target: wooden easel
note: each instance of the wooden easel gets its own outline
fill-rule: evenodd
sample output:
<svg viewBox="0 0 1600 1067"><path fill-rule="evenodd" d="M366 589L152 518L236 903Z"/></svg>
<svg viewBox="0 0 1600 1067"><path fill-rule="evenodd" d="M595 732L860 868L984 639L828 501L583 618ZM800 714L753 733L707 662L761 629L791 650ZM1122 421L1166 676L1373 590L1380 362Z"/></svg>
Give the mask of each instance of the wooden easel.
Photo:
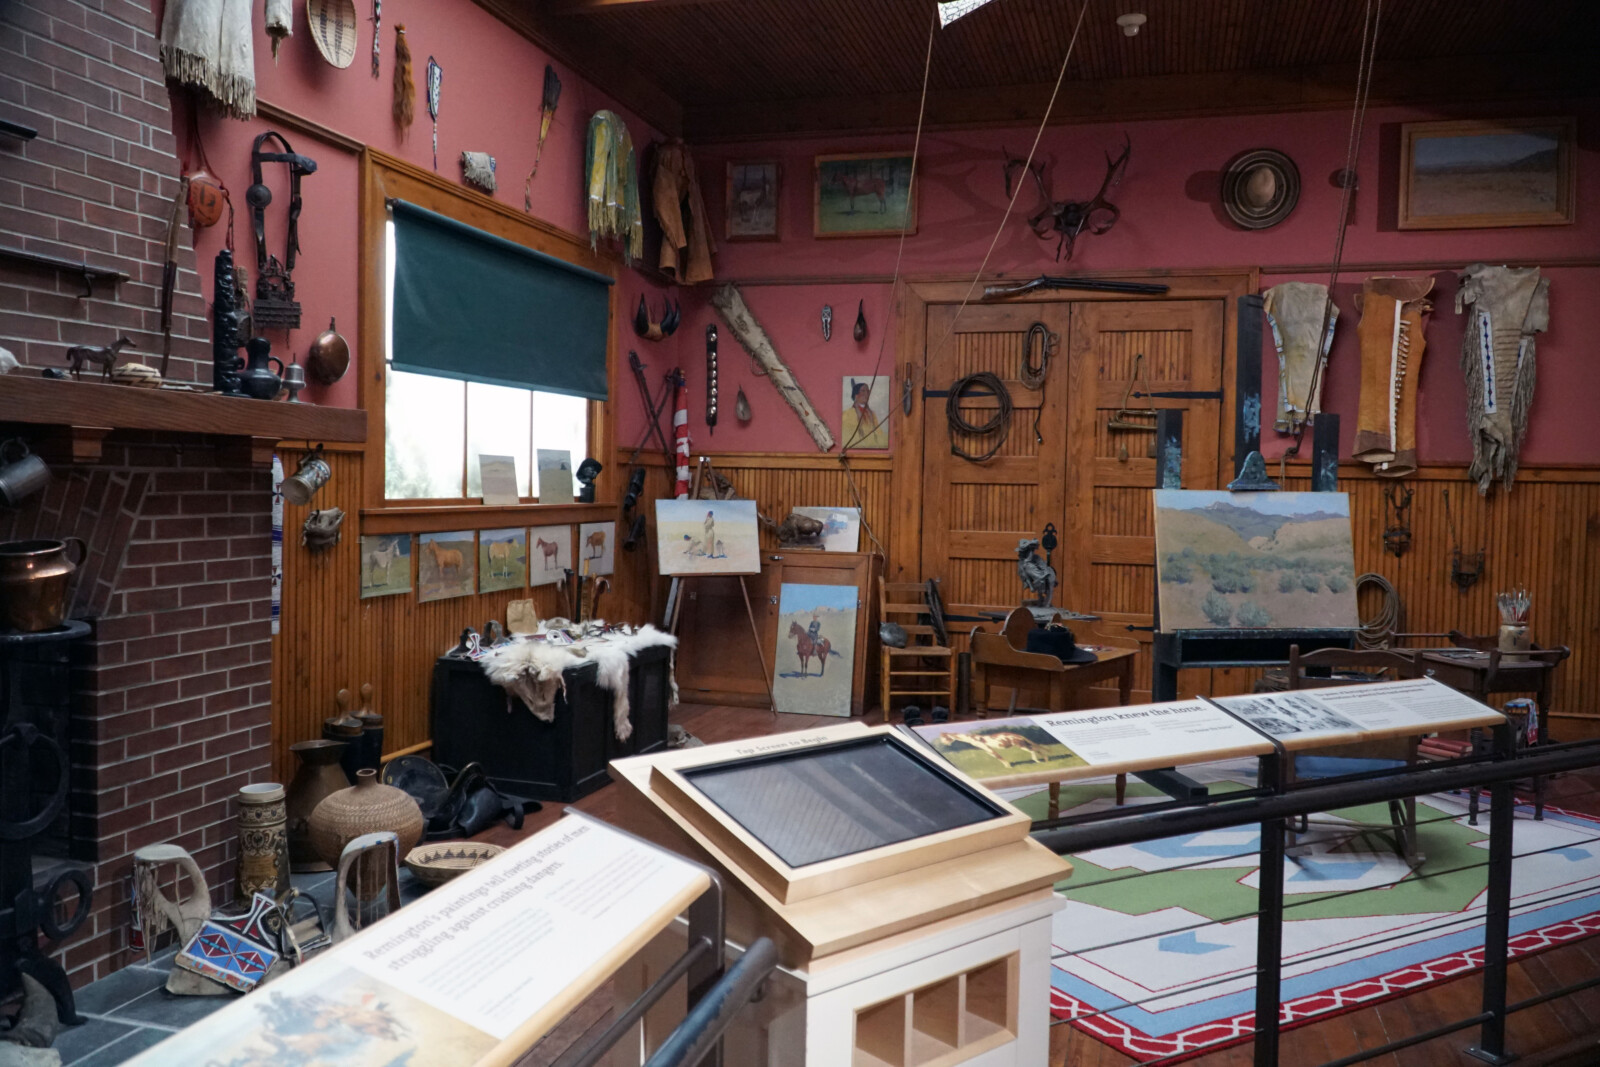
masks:
<svg viewBox="0 0 1600 1067"><path fill-rule="evenodd" d="M762 649L762 638L749 595L746 576L737 575L747 614L764 685L769 697L769 708L776 719L777 712L772 680ZM667 632L676 636L686 580L695 576L673 576L668 594L664 621ZM709 457L701 456L691 482L689 500L697 499L703 473L709 465Z"/></svg>

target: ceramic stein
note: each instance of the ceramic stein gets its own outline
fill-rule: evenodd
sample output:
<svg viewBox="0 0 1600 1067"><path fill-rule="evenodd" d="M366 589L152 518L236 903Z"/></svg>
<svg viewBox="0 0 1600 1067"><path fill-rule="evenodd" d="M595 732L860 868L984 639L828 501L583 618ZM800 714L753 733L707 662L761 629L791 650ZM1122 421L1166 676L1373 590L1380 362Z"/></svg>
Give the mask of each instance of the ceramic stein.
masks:
<svg viewBox="0 0 1600 1067"><path fill-rule="evenodd" d="M290 885L290 866L287 830L286 794L283 786L274 782L242 786L238 795L239 806L238 813L239 845L236 900L248 903L257 890L275 894L286 892Z"/></svg>
<svg viewBox="0 0 1600 1067"><path fill-rule="evenodd" d="M0 629L24 632L39 632L60 626L65 618L71 576L86 556L86 546L81 539L74 537L63 540L41 539L0 543ZM77 561L68 558L68 545L77 545Z"/></svg>

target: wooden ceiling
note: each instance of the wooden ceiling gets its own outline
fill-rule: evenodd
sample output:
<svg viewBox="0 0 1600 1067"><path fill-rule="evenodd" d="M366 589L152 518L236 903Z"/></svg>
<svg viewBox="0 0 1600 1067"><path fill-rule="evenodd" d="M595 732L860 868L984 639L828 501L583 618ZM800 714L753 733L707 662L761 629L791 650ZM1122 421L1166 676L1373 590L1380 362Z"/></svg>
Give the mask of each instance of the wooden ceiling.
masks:
<svg viewBox="0 0 1600 1067"><path fill-rule="evenodd" d="M590 63L586 72L626 99L635 82L659 93L643 92L646 118L700 140L903 127L915 122L933 0L479 0L568 52L598 57L627 84L617 89ZM1087 0L1089 9L1068 69L1061 121L1218 111L1344 106L1352 94L1366 0ZM1595 89L1600 13L1598 0L1387 0L1382 7L1374 101L1395 101L1425 96L1542 95ZM929 78L931 123L946 126L1005 123L1040 114L1082 8L1079 0L996 0L935 34ZM1149 20L1137 37L1124 37L1114 18L1128 11L1144 12Z"/></svg>

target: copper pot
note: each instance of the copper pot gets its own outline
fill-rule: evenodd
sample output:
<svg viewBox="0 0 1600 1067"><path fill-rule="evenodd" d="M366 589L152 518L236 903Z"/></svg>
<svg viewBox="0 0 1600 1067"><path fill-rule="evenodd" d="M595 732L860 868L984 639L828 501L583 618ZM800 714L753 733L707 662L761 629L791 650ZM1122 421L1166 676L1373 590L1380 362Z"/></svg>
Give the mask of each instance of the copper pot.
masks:
<svg viewBox="0 0 1600 1067"><path fill-rule="evenodd" d="M334 318L330 318L329 327L314 340L308 351L305 363L306 373L311 380L322 385L331 385L341 379L348 369L350 358L350 351L346 339L336 331Z"/></svg>
<svg viewBox="0 0 1600 1067"><path fill-rule="evenodd" d="M70 578L86 555L86 546L80 538L70 537L63 541L42 539L0 543L0 629L25 632L39 632L60 626L64 622ZM77 545L77 561L68 558L68 546Z"/></svg>

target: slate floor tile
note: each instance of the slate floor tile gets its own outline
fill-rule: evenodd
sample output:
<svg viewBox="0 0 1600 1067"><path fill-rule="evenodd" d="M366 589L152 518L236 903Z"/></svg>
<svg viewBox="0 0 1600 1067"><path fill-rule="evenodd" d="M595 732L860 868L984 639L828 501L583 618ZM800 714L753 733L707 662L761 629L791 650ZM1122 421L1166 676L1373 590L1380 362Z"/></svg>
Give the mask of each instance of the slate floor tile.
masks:
<svg viewBox="0 0 1600 1067"><path fill-rule="evenodd" d="M165 981L165 972L139 966L125 968L76 991L75 995L76 1007L80 1014L107 1015L119 1007L163 985Z"/></svg>
<svg viewBox="0 0 1600 1067"><path fill-rule="evenodd" d="M181 996L170 994L163 988L120 1006L111 1016L114 1020L151 1024L176 1029L181 1029L208 1016L234 1000L240 994L229 994L221 996Z"/></svg>
<svg viewBox="0 0 1600 1067"><path fill-rule="evenodd" d="M63 1065L70 1065L131 1032L134 1027L130 1024L117 1023L102 1019L90 1019L84 1025L64 1027L51 1046L60 1054Z"/></svg>
<svg viewBox="0 0 1600 1067"><path fill-rule="evenodd" d="M83 1059L74 1062L70 1067L116 1067L173 1035L166 1031L140 1027L120 1039Z"/></svg>

